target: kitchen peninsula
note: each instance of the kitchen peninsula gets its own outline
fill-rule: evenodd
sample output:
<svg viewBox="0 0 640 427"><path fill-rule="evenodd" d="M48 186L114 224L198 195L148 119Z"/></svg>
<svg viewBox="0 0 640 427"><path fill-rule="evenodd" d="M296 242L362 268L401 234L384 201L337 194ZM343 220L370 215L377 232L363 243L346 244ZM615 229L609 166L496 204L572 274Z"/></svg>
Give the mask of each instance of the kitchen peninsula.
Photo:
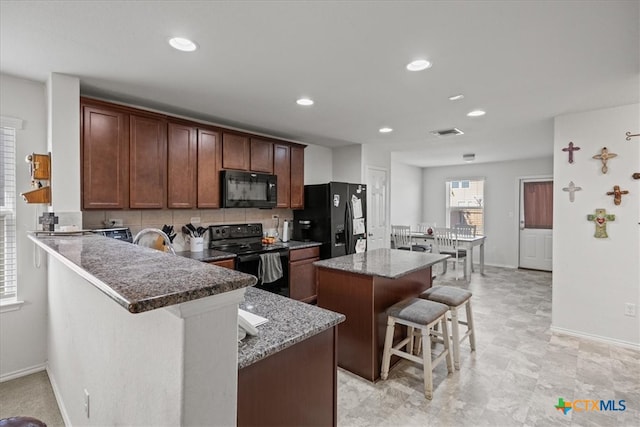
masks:
<svg viewBox="0 0 640 427"><path fill-rule="evenodd" d="M385 312L388 307L408 297L415 297L432 285L432 266L450 257L445 255L389 249L377 249L369 251L315 262L317 269L318 291L317 306L346 315L346 321L338 326L338 365L370 381L379 379L387 317Z"/></svg>

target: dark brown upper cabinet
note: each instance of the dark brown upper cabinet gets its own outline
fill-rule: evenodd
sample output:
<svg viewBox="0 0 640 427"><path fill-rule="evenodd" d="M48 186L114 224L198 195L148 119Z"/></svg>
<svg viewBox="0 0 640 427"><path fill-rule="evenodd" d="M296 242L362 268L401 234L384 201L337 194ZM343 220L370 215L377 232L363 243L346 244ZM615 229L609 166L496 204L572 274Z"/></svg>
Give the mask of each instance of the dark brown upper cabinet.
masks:
<svg viewBox="0 0 640 427"><path fill-rule="evenodd" d="M222 148L220 132L210 129L198 129L198 155L197 178L197 206L200 208L220 208L220 172L222 164Z"/></svg>
<svg viewBox="0 0 640 427"><path fill-rule="evenodd" d="M133 209L140 209L161 208L165 207L166 190L165 181L167 162L167 125L166 120L151 116L130 114L130 139L129 143L130 169L130 177L129 188L130 192L129 207Z"/></svg>
<svg viewBox="0 0 640 427"><path fill-rule="evenodd" d="M250 170L256 172L261 172L271 174L274 172L274 144L270 141L255 138L251 138L250 151Z"/></svg>
<svg viewBox="0 0 640 427"><path fill-rule="evenodd" d="M290 179L291 164L290 159L290 151L291 147L288 145L278 144L274 144L274 173L277 177L277 202L276 207L281 208L289 208L290 204L290 190L291 186Z"/></svg>
<svg viewBox="0 0 640 427"><path fill-rule="evenodd" d="M197 128L187 124L168 122L167 147L167 153L168 157L167 168L167 208L192 208L196 207L197 199L197 183L198 153Z"/></svg>
<svg viewBox="0 0 640 427"><path fill-rule="evenodd" d="M223 169L250 170L250 146L249 137L235 133L223 132L222 135L222 165Z"/></svg>
<svg viewBox="0 0 640 427"><path fill-rule="evenodd" d="M291 146L291 162L290 185L290 209L300 209L304 208L304 147L300 146Z"/></svg>

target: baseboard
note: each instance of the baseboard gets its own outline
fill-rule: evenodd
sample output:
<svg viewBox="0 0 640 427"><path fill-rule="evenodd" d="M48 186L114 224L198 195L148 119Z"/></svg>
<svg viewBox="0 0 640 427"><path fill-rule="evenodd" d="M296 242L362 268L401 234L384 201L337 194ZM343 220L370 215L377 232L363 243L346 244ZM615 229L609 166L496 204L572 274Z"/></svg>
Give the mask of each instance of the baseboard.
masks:
<svg viewBox="0 0 640 427"><path fill-rule="evenodd" d="M46 364L40 364L30 367L26 368L6 374L0 376L0 383L3 382L15 379L35 373L42 371L46 369Z"/></svg>
<svg viewBox="0 0 640 427"><path fill-rule="evenodd" d="M554 326L551 326L550 329L553 332L591 340L613 345L615 345L636 350L640 350L640 343L635 343L622 340L613 339L613 338L599 336L571 330L566 329Z"/></svg>
<svg viewBox="0 0 640 427"><path fill-rule="evenodd" d="M58 386L54 376L47 365L46 369L56 401L58 405L59 410L64 422L65 426L70 426L72 425L62 398L61 392Z"/></svg>

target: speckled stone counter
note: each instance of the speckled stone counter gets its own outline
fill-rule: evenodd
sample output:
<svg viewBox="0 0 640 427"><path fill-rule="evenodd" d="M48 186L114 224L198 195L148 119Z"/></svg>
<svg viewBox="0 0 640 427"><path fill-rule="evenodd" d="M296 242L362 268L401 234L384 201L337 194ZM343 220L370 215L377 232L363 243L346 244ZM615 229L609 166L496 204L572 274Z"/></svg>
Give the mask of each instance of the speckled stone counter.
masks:
<svg viewBox="0 0 640 427"><path fill-rule="evenodd" d="M139 313L227 292L254 285L258 279L250 275L135 245L96 235L68 236L41 236L29 235L30 239L95 286L101 291L131 313Z"/></svg>
<svg viewBox="0 0 640 427"><path fill-rule="evenodd" d="M205 248L203 251L199 252L184 251L176 252L176 255L190 259L203 262L213 262L236 258L236 254L215 250Z"/></svg>
<svg viewBox="0 0 640 427"><path fill-rule="evenodd" d="M418 270L426 268L443 261L451 256L444 255L383 248L319 261L314 262L314 266L373 276L377 276L395 279Z"/></svg>
<svg viewBox="0 0 640 427"><path fill-rule="evenodd" d="M245 302L240 304L240 308L269 319L268 323L258 326L259 336L247 336L238 346L238 368L241 369L336 325L345 320L344 315L303 303L272 293L251 287L246 289Z"/></svg>

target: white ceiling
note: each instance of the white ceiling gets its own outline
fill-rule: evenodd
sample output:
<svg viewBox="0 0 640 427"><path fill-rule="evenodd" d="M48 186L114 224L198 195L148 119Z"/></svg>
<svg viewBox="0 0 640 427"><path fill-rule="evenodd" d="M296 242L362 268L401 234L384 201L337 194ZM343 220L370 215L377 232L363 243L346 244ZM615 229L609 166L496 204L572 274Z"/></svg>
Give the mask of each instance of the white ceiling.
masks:
<svg viewBox="0 0 640 427"><path fill-rule="evenodd" d="M80 77L82 93L150 107L298 141L331 147L359 143L392 150L394 160L420 166L461 164L463 153L475 153L477 163L552 155L553 117L562 114L634 103L640 101L640 14L638 1L460 1L422 2L342 1L322 2L266 1L218 2L196 1L83 1L0 1L0 72L45 82L52 71ZM190 37L201 47L194 53L175 52L166 42L170 36ZM434 67L423 72L407 72L404 65L416 58L428 58ZM430 135L428 131L451 127L461 128L466 134L442 139ZM316 104L303 109L294 102L301 96L312 97ZM485 117L469 118L465 113L477 108L488 111ZM461 92L465 99L453 103L447 97ZM380 135L379 127L391 126L395 132Z"/></svg>

